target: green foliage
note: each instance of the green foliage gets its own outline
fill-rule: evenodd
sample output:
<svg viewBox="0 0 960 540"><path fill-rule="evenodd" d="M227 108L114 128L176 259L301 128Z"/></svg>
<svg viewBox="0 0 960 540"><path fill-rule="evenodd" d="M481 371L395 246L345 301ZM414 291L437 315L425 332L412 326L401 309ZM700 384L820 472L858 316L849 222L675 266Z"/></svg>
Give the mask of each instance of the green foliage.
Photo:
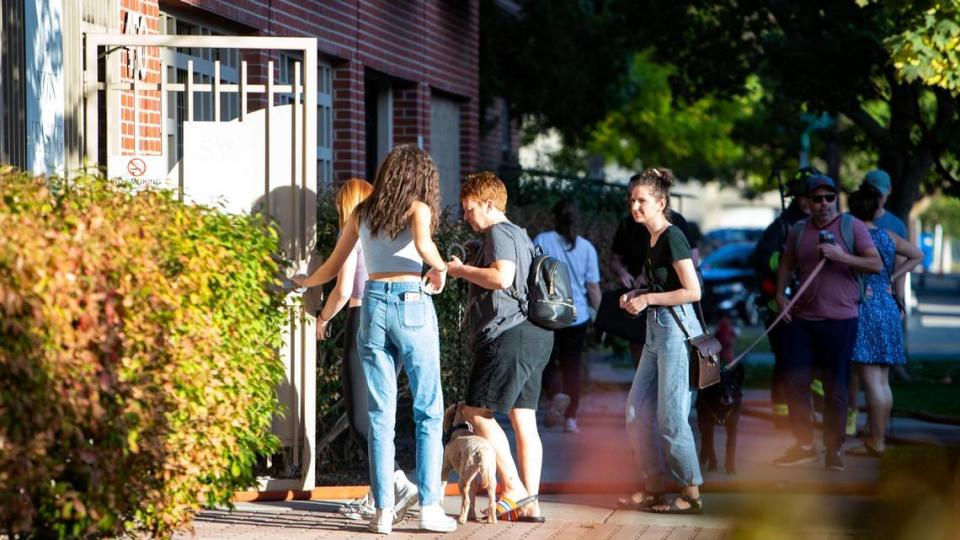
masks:
<svg viewBox="0 0 960 540"><path fill-rule="evenodd" d="M210 208L183 204L164 192L135 190L90 177L68 182L33 178L4 169L0 175L0 227L5 233L0 249L0 482L0 531L30 537L111 537L131 532L164 538L187 524L201 505L227 504L234 492L254 484L253 466L258 457L276 451L279 442L269 432L277 406L275 389L284 372L276 352L286 317L278 281L278 235L261 217L226 215Z"/></svg>
<svg viewBox="0 0 960 540"><path fill-rule="evenodd" d="M942 88L956 95L960 94L960 26L960 0L944 0L936 3L923 2L919 4L931 4L926 9L918 10L912 4L907 8L891 9L891 15L895 17L905 17L910 26L899 33L887 37L884 42L889 52L899 79L909 83L919 81L928 86ZM858 4L865 6L871 2L867 0L858 0Z"/></svg>
<svg viewBox="0 0 960 540"><path fill-rule="evenodd" d="M953 197L941 196L935 198L929 207L921 215L921 219L926 227L935 224L940 224L943 228L944 234L949 237L960 238L960 199Z"/></svg>
<svg viewBox="0 0 960 540"><path fill-rule="evenodd" d="M597 124L586 147L589 153L601 155L623 166L637 170L657 164L668 164L682 176L710 177L733 174L746 157L745 146L733 138L739 123L749 120L761 103L763 92L756 77L750 81L752 91L741 97L726 99L709 96L698 98L690 102L674 94L669 80L676 75L674 66L653 62L650 50L636 54L620 87L626 101Z"/></svg>

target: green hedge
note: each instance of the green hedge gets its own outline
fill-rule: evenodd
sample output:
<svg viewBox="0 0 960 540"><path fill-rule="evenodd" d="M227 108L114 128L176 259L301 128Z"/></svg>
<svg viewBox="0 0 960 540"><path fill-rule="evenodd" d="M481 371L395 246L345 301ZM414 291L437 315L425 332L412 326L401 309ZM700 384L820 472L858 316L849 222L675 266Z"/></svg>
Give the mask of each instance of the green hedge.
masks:
<svg viewBox="0 0 960 540"><path fill-rule="evenodd" d="M273 452L280 446L269 428L277 407L275 389L284 372L276 352L285 320L282 293L278 286L278 234L260 217L225 215L213 209L180 203L168 193L134 190L91 177L68 182L32 178L5 168L0 175L0 310L0 531L30 537L99 537L133 532L163 537L188 523L199 506L226 503L234 492L254 484L253 466L259 456Z"/></svg>

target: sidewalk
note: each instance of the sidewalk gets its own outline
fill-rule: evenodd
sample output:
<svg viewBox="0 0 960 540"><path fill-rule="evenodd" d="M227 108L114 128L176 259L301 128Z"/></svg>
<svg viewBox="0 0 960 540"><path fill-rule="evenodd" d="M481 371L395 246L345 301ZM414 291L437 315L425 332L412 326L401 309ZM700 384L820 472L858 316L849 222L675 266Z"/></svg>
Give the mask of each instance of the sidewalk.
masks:
<svg viewBox="0 0 960 540"><path fill-rule="evenodd" d="M583 397L578 417L582 433L575 435L565 433L559 428L541 428L544 451L541 501L546 524L499 523L495 525L468 523L449 535L419 533L415 514L397 527L390 538L583 538L587 539L614 538L727 538L745 529L754 538L765 538L768 530L812 540L831 538L873 538L863 518L871 512L879 474L878 459L845 457L845 472L826 472L822 463L789 469L775 467L771 461L793 442L788 432L777 430L761 414L766 392L749 390L745 396L749 411L740 418L736 475L704 471L704 516L663 516L644 512L616 510L616 497L635 489L636 473L623 425L624 404L632 370L628 368L613 369L595 357L589 365L594 391ZM336 513L340 500L237 504L236 511L204 511L195 519L196 538L325 538L376 537L366 532L365 523L347 520ZM960 444L960 428L947 429L920 421L897 419L893 428L896 436L929 439L942 443ZM443 504L449 514L457 514L460 498L449 495ZM725 433L718 427L716 441L718 457L723 458ZM482 509L487 506L484 497L478 498ZM176 538L190 538L187 533Z"/></svg>

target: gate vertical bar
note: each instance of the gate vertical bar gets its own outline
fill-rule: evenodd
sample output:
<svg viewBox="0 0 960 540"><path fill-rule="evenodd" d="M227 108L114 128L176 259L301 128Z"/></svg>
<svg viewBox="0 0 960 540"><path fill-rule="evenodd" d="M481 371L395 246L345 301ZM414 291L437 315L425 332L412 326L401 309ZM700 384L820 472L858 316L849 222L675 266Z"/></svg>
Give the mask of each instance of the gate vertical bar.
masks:
<svg viewBox="0 0 960 540"><path fill-rule="evenodd" d="M316 166L316 156L317 72L317 46L315 38L307 41L303 56L304 60L304 88L301 139L302 178L301 186L303 194L312 193L307 188L311 185L315 190L317 185ZM316 341L313 335L315 326L301 313L302 337L304 344L301 360L303 377L303 393L308 398L303 400L306 412L303 417L304 429L307 436L307 446L309 450L304 460L303 475L304 489L313 489L316 481L316 399ZM304 253L307 257L315 244L316 215L317 205L315 199L303 201L306 206L303 216L305 231L310 231L309 238L303 238Z"/></svg>
<svg viewBox="0 0 960 540"><path fill-rule="evenodd" d="M265 118L265 151L264 192L268 202L267 206L269 215L274 215L273 199L270 195L271 184L270 171L271 167L270 158L271 138L270 140L272 110L274 98L273 77L274 66L273 61L268 61L267 66L266 93L266 105L264 110Z"/></svg>
<svg viewBox="0 0 960 540"><path fill-rule="evenodd" d="M213 94L214 116L213 121L218 122L222 121L220 112L221 104L220 74L221 64L220 60L216 60L214 64L213 86L212 87Z"/></svg>
<svg viewBox="0 0 960 540"><path fill-rule="evenodd" d="M294 240L293 247L299 271L306 271L302 245L304 225L301 221L299 211L305 194L301 194L298 188L299 179L298 170L299 163L298 156L298 139L297 135L300 98L300 62L295 62L294 67L294 74L292 85L292 92L293 102L291 108L291 142L290 169L291 173L290 180L292 194L290 202L290 210L294 218Z"/></svg>
<svg viewBox="0 0 960 540"><path fill-rule="evenodd" d="M88 33L85 37L86 41L84 75L85 90L84 95L85 102L84 113L84 144L85 148L84 167L87 173L94 172L98 160L98 76L98 57L99 43L97 37ZM91 165L94 169L90 170Z"/></svg>
<svg viewBox="0 0 960 540"><path fill-rule="evenodd" d="M248 93L247 84L247 63L245 60L241 62L239 84L239 99L240 103L239 118L241 122L246 121L247 107L247 91Z"/></svg>

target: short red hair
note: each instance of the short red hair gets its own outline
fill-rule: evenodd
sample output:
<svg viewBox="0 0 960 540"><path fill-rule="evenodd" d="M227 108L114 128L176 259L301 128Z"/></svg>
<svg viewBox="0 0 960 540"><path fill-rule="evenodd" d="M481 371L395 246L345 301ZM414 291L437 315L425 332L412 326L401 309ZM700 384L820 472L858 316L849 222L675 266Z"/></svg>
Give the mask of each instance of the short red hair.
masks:
<svg viewBox="0 0 960 540"><path fill-rule="evenodd" d="M496 209L502 212L506 211L507 191L505 184L493 172L487 171L467 175L465 181L461 184L460 197L461 201L472 199L479 202L491 201Z"/></svg>

